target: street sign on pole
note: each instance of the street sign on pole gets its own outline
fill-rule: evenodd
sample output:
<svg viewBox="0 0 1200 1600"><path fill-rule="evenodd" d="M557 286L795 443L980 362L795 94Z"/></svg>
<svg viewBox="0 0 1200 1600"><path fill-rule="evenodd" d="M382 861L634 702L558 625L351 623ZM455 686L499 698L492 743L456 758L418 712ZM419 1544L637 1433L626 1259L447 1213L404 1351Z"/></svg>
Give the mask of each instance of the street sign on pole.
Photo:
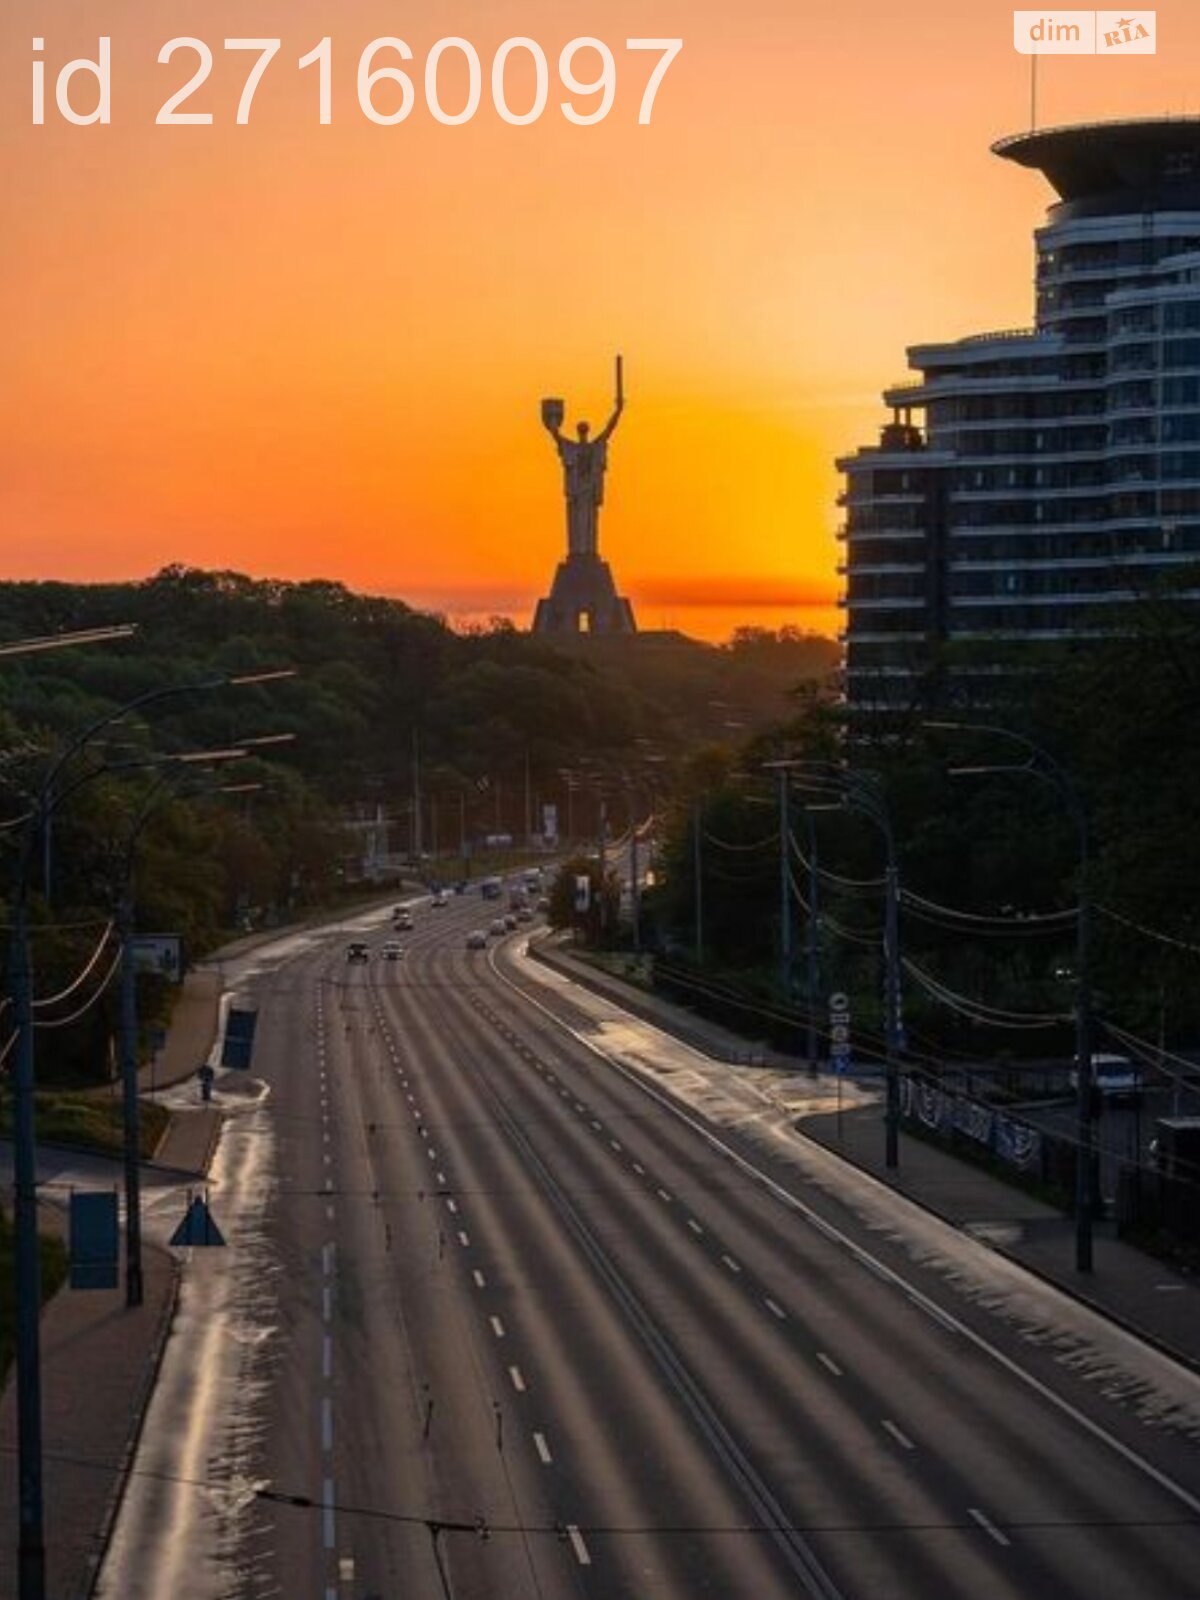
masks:
<svg viewBox="0 0 1200 1600"><path fill-rule="evenodd" d="M191 1198L185 1217L168 1242L173 1246L224 1246L226 1242L215 1222L204 1198L197 1196Z"/></svg>
<svg viewBox="0 0 1200 1600"><path fill-rule="evenodd" d="M850 1025L851 1019L849 995L841 991L830 994L829 1003L830 1031L829 1059L831 1070L841 1076L850 1070L852 1054Z"/></svg>
<svg viewBox="0 0 1200 1600"><path fill-rule="evenodd" d="M118 1201L115 1190L100 1192L71 1192L69 1207L70 1288L75 1289L109 1289L117 1287L119 1247Z"/></svg>

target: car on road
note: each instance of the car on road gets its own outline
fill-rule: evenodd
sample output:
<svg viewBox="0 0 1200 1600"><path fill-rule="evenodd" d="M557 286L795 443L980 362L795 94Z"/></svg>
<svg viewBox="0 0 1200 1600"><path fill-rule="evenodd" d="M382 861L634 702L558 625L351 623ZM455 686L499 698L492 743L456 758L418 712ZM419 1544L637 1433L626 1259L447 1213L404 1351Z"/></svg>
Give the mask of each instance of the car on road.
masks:
<svg viewBox="0 0 1200 1600"><path fill-rule="evenodd" d="M488 941L487 934L481 930L471 930L466 937L466 949L471 950L486 949Z"/></svg>
<svg viewBox="0 0 1200 1600"><path fill-rule="evenodd" d="M413 930L414 924L412 914L405 908L397 908L393 915L393 929L397 932L407 932Z"/></svg>
<svg viewBox="0 0 1200 1600"><path fill-rule="evenodd" d="M516 911L516 922L526 924L533 921L534 917L534 912L529 906L523 906Z"/></svg>
<svg viewBox="0 0 1200 1600"><path fill-rule="evenodd" d="M432 908L438 909L445 908L449 902L444 892L438 891L433 897L431 901Z"/></svg>
<svg viewBox="0 0 1200 1600"><path fill-rule="evenodd" d="M382 957L388 961L397 961L404 957L404 949L399 940L387 940L382 947Z"/></svg>
<svg viewBox="0 0 1200 1600"><path fill-rule="evenodd" d="M490 923L489 932L491 936L503 936L507 931L504 918L497 918Z"/></svg>
<svg viewBox="0 0 1200 1600"><path fill-rule="evenodd" d="M346 959L348 963L369 962L369 945L364 941L352 941L347 945L346 954Z"/></svg>
<svg viewBox="0 0 1200 1600"><path fill-rule="evenodd" d="M1135 1101L1141 1098L1143 1091L1143 1082L1140 1068L1127 1057L1116 1054L1098 1052L1092 1055L1093 1082L1096 1091L1106 1102ZM1078 1088L1078 1075L1073 1069L1068 1077L1072 1091Z"/></svg>
<svg viewBox="0 0 1200 1600"><path fill-rule="evenodd" d="M517 914L513 912L508 912L503 919L506 931L512 931L516 929L517 925Z"/></svg>

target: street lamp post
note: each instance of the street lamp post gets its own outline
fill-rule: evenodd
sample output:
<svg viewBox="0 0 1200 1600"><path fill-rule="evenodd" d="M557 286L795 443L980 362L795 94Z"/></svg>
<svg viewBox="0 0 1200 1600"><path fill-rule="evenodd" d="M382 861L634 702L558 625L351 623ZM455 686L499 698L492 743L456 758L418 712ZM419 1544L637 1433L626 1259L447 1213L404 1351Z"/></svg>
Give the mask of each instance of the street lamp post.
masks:
<svg viewBox="0 0 1200 1600"><path fill-rule="evenodd" d="M1093 1221L1096 1151L1092 1061L1093 1007L1091 976L1090 831L1086 807L1079 789L1064 767L1044 748L1025 735L1003 726L970 722L931 720L922 725L935 730L982 734L1010 741L1027 752L1029 760L1016 766L987 766L956 769L958 774L1012 772L1027 773L1045 780L1056 790L1076 830L1078 897L1076 920L1075 1045L1077 1140L1075 1187L1075 1269L1086 1274L1094 1269Z"/></svg>
<svg viewBox="0 0 1200 1600"><path fill-rule="evenodd" d="M33 990L28 918L30 864L54 803L65 797L57 792L57 783L68 762L99 732L135 710L172 697L273 681L295 675L290 669L209 679L151 690L90 723L56 758L38 791L23 830L14 896L10 952L16 1037L13 1079L14 1200L18 1441L18 1600L45 1600L45 1568L40 1349L40 1275L37 1212Z"/></svg>
<svg viewBox="0 0 1200 1600"><path fill-rule="evenodd" d="M247 751L240 747L198 752L167 758L167 768L152 784L136 814L128 838L118 899L116 920L120 951L120 1062L123 1097L123 1140L125 1203L125 1258L126 1306L140 1306L145 1298L141 1243L140 1142L137 1047L138 1023L137 1006L134 899L134 876L137 844L154 808L172 786L172 780L187 774L198 761L210 766L243 758ZM258 784L227 786L226 792L244 792L262 787ZM255 744L283 741L255 740Z"/></svg>

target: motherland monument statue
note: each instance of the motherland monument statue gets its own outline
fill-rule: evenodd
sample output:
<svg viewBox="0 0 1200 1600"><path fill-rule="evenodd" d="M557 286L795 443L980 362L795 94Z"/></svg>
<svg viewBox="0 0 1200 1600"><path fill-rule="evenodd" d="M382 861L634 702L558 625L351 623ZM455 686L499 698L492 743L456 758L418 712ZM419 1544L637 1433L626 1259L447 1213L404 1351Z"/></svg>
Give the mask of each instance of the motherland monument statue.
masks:
<svg viewBox="0 0 1200 1600"><path fill-rule="evenodd" d="M559 563L550 595L539 602L534 622L534 633L572 633L629 634L637 631L630 602L617 593L609 566L599 558L599 508L603 504L605 475L608 464L608 443L624 410L623 359L618 353L615 365L615 406L606 424L595 438L590 437L590 424L580 420L573 440L561 431L566 408L561 398L542 399L541 421L554 440L562 466L567 528L567 558Z"/></svg>

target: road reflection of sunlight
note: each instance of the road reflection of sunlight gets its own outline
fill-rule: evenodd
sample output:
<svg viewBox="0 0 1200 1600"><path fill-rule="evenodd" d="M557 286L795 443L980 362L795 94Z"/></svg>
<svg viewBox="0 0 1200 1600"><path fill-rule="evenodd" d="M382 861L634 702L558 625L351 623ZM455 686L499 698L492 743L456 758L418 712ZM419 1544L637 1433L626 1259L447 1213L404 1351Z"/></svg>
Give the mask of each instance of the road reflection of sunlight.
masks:
<svg viewBox="0 0 1200 1600"><path fill-rule="evenodd" d="M183 1263L179 1303L132 1473L96 1592L98 1600L217 1600L239 1589L235 1565L244 1542L245 1519L254 1512L257 1483L248 1475L262 1427L260 1400L266 1389L265 1359L274 1333L275 1271L263 1227L264 1208L274 1190L274 1142L264 1096L241 1104L239 1113L227 1119L207 1187L215 1219L228 1240L228 1248L189 1250ZM156 1223L164 1227L180 1204L177 1190L175 1207L156 1206Z"/></svg>

